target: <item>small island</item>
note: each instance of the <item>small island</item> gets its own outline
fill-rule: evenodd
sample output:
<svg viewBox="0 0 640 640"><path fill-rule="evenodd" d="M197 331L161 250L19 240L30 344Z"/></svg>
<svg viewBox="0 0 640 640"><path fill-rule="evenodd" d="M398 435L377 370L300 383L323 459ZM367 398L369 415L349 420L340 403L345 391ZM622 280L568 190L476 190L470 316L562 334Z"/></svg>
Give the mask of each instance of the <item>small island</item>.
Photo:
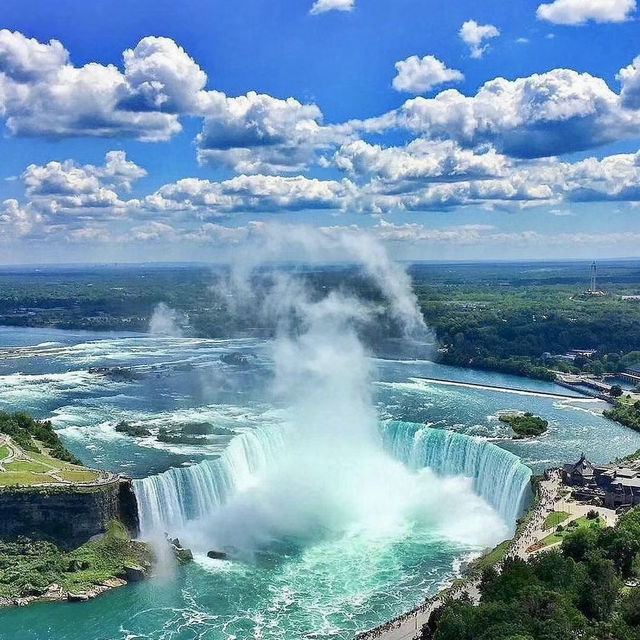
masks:
<svg viewBox="0 0 640 640"><path fill-rule="evenodd" d="M529 412L522 413L520 412L505 412L498 415L500 421L509 425L515 433L517 438L535 437L541 435L547 431L549 422Z"/></svg>

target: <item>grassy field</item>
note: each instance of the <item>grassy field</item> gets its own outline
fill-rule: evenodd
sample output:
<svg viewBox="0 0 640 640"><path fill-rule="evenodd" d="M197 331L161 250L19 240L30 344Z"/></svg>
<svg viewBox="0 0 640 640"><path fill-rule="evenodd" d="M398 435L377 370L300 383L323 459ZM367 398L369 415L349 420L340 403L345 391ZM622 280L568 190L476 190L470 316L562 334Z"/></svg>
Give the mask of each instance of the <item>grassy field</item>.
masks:
<svg viewBox="0 0 640 640"><path fill-rule="evenodd" d="M562 511L554 511L547 516L544 523L544 529L551 529L556 527L570 516L570 514L566 512Z"/></svg>
<svg viewBox="0 0 640 640"><path fill-rule="evenodd" d="M98 479L98 472L71 463L62 461L49 455L46 448L42 446L38 452L25 450L12 442L11 448L7 445L0 446L0 460L7 458L13 449L15 458L9 462L3 463L3 469L0 473L0 486L6 486L48 484L82 483L92 482Z"/></svg>
<svg viewBox="0 0 640 640"><path fill-rule="evenodd" d="M601 528L605 526L604 520L599 516L594 519L587 519L585 515L572 521L568 524L560 531L555 531L541 540L540 548L542 548L561 542L565 537L581 528L588 527L596 527Z"/></svg>

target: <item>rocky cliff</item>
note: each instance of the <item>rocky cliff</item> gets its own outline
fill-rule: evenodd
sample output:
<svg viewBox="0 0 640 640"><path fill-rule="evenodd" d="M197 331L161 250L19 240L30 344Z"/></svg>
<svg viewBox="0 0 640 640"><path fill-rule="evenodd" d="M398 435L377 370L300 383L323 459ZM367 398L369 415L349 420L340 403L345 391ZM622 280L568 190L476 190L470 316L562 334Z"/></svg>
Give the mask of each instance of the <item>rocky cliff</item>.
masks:
<svg viewBox="0 0 640 640"><path fill-rule="evenodd" d="M49 540L65 550L76 548L94 535L104 533L110 520L116 519L121 521L134 536L138 534L138 517L137 506L130 478L114 477L111 481L90 485L77 485L20 487L16 486L0 488L0 539L9 540L24 536L37 540Z"/></svg>

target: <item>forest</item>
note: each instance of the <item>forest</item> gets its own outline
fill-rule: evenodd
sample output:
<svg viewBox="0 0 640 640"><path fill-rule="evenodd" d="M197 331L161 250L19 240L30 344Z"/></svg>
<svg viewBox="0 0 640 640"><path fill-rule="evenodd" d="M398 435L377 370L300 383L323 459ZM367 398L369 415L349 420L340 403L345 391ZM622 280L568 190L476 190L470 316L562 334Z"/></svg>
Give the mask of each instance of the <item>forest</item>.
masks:
<svg viewBox="0 0 640 640"><path fill-rule="evenodd" d="M420 263L407 265L417 299L435 341L430 356L448 364L488 369L552 380L556 371L601 373L618 371L640 362L640 298L640 263L636 261L613 261L600 264L599 271L603 296L586 296L589 272L588 262L554 263ZM154 308L161 302L183 313L186 333L204 337L223 337L243 335L269 335L274 327L256 312L258 304L235 304L243 301L230 301L222 285L227 270L220 266L189 264L79 267L5 268L0 271L0 324L20 326L46 326L77 329L147 331ZM382 307L384 300L351 265L331 265L322 267L295 268L296 274L305 279L311 292L333 287L356 291ZM400 336L392 318L382 315L378 323L362 331L375 352L385 338ZM556 358L572 349L592 349L597 352L590 358L579 356L570 362ZM267 271L255 275L268 283ZM293 270L284 264L279 268Z"/></svg>
<svg viewBox="0 0 640 640"><path fill-rule="evenodd" d="M527 561L517 559L506 561L500 573L493 568L484 569L480 586L481 602L476 607L468 600L452 600L437 610L422 635L423 640L568 640L578 638L589 640L638 640L640 636L640 554L640 508L635 508L621 516L615 528L584 527L565 537L560 548L535 555Z"/></svg>

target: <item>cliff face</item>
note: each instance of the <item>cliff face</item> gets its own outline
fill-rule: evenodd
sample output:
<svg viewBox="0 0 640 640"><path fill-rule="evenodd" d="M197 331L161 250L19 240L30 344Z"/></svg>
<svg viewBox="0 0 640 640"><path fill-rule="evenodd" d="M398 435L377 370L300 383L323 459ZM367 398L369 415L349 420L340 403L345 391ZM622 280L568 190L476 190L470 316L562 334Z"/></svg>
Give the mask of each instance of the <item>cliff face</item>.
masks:
<svg viewBox="0 0 640 640"><path fill-rule="evenodd" d="M117 478L110 482L93 486L6 487L0 490L0 539L10 540L20 536L51 541L64 550L74 549L96 534L104 533L110 520L115 519L121 520L133 536L138 534L138 519L137 506L130 479Z"/></svg>

